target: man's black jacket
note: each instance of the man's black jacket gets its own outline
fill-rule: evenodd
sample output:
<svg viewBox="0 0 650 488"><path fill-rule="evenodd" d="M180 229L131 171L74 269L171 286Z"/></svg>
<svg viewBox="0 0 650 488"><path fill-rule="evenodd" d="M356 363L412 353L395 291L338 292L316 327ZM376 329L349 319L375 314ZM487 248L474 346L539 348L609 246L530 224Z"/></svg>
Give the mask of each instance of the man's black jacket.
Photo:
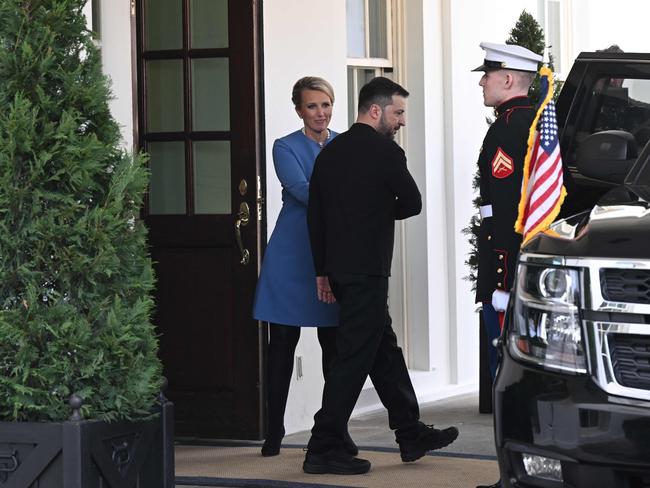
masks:
<svg viewBox="0 0 650 488"><path fill-rule="evenodd" d="M357 274L389 276L393 251L395 220L408 218L419 213L422 205L420 192L407 167L404 151L393 141L365 123L355 123L349 130L337 137L324 148L316 160L310 183L309 199L307 219L316 274L320 276L332 274Z"/></svg>

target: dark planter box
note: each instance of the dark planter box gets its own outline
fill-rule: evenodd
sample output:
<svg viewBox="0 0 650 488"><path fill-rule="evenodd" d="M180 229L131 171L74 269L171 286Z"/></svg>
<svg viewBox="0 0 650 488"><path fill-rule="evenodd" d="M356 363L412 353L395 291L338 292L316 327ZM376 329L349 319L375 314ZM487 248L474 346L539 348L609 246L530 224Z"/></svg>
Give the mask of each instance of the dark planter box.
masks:
<svg viewBox="0 0 650 488"><path fill-rule="evenodd" d="M173 413L173 404L165 401L152 419L139 421L107 423L100 421L71 421L56 423L0 422L0 488L174 488Z"/></svg>

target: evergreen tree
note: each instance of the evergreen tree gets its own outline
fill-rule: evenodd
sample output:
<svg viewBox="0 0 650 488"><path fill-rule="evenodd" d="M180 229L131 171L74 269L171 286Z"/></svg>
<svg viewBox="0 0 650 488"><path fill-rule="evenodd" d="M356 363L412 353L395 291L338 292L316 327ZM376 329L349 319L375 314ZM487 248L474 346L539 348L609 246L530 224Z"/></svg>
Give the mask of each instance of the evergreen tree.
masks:
<svg viewBox="0 0 650 488"><path fill-rule="evenodd" d="M545 37L543 29L531 14L523 10L515 26L510 32L510 37L506 40L506 44L515 44L526 48L542 56L544 55L544 47L549 48L553 46L545 46ZM537 75L529 91L529 95L535 103L539 103L539 75ZM562 82L554 76L554 99L556 101L561 89ZM554 62L552 54L549 49L548 56L548 65L550 69L554 71Z"/></svg>
<svg viewBox="0 0 650 488"><path fill-rule="evenodd" d="M82 10L85 0L1 0L0 7L0 186L0 420L60 421L70 417L69 396L76 392L83 400L82 414L87 418L118 419L150 414L160 385L161 366L157 356L157 341L151 324L153 273L146 246L146 229L138 217L148 179L144 158L121 149L119 128L109 112L110 87L101 70L100 56L90 36Z"/></svg>
<svg viewBox="0 0 650 488"><path fill-rule="evenodd" d="M514 27L510 32L510 36L505 42L508 44L516 44L526 48L535 53L542 55L545 47L544 36L543 30L539 24L531 14L523 10Z"/></svg>

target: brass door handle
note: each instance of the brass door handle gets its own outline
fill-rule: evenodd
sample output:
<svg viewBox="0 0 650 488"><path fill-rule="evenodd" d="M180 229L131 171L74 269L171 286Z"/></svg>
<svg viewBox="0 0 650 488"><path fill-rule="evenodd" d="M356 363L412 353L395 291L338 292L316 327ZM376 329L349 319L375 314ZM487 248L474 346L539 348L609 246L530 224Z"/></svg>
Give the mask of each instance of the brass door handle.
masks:
<svg viewBox="0 0 650 488"><path fill-rule="evenodd" d="M250 217L250 212L247 203L242 202L240 206L240 210L237 214L237 218L235 222L235 235L236 239L241 255L240 264L244 265L244 266L248 264L250 260L250 252L244 247L241 235L241 227L247 225L249 221Z"/></svg>

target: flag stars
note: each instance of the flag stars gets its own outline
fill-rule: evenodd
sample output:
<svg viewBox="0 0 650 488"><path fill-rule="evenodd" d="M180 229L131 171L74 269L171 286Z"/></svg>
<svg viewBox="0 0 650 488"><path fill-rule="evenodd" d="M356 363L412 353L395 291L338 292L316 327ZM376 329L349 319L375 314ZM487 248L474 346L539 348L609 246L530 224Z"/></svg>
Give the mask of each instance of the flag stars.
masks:
<svg viewBox="0 0 650 488"><path fill-rule="evenodd" d="M539 128L541 143L546 149L557 142L558 129L557 124L557 120L555 114L555 107L553 102L549 102L542 113Z"/></svg>

